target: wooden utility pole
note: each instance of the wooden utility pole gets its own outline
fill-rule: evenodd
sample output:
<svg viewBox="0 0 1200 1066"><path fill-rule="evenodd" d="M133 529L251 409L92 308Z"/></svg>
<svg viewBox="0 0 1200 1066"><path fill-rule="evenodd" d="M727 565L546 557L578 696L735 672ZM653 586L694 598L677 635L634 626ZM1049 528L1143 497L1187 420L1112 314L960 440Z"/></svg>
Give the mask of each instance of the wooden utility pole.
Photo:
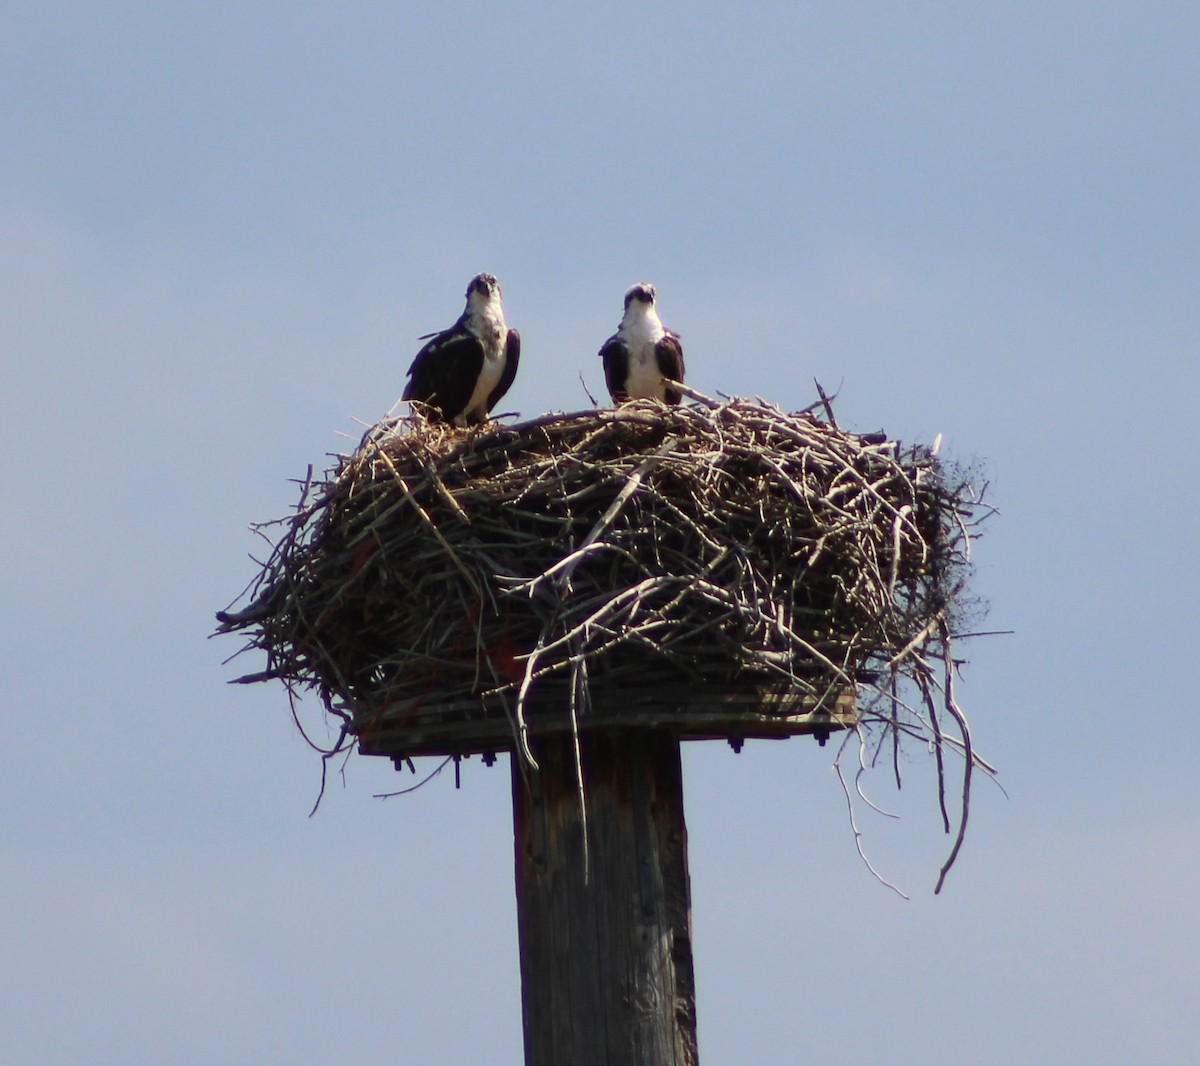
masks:
<svg viewBox="0 0 1200 1066"><path fill-rule="evenodd" d="M579 720L577 738L563 712L568 693L545 682L525 703L528 740L539 768L533 769L514 748L512 720L502 707L480 717L478 700L385 708L359 734L360 752L391 757L399 770L415 755L448 755L460 759L478 753L489 766L500 751L511 751L516 883L526 1066L696 1066L698 1061L689 879L680 754L681 740L721 739L738 751L745 739L814 735L819 739L856 722L855 693L850 687L820 697L770 686L705 684L652 688L595 688L587 715Z"/></svg>
<svg viewBox="0 0 1200 1066"><path fill-rule="evenodd" d="M698 1063L689 881L679 739L665 730L612 729L581 734L579 767L570 733L541 736L535 750L540 769L534 772L512 755L517 896L526 1066L694 1066ZM578 768L586 784L586 813L581 809Z"/></svg>

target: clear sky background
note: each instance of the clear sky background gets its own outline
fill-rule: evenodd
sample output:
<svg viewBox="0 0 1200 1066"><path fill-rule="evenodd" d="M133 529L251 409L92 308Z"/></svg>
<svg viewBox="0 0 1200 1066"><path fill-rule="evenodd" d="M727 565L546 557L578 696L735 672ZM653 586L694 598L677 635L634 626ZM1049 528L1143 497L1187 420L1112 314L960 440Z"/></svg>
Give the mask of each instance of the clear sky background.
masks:
<svg viewBox="0 0 1200 1066"><path fill-rule="evenodd" d="M321 468L396 400L419 335L451 323L474 272L496 272L525 345L521 375L503 406L529 415L587 405L579 373L600 393L598 351L633 281L655 281L665 322L683 334L692 384L801 408L815 399L813 376L837 390L842 424L921 442L943 433L950 457L984 462L1000 510L977 549L977 589L1008 636L972 641L961 698L1009 796L980 784L965 849L941 896L931 893L948 842L938 831L930 760L913 750L899 798L879 773L870 787L903 821L863 816L866 848L908 903L874 881L857 859L830 753L807 740L685 750L701 1050L703 1063L1184 1063L1200 1048L1200 801L1195 683L1200 373L1200 7L1192 3L423 3L9 3L0 12L0 396L6 453L0 520L0 1061L18 1063L517 1063L521 1041L507 768L466 763L461 791L446 773L415 795L381 802L372 795L412 782L383 763L354 756L310 820L320 764L295 731L281 690L227 686L235 640L207 640L214 618L252 575L250 522L285 514L309 462Z"/></svg>

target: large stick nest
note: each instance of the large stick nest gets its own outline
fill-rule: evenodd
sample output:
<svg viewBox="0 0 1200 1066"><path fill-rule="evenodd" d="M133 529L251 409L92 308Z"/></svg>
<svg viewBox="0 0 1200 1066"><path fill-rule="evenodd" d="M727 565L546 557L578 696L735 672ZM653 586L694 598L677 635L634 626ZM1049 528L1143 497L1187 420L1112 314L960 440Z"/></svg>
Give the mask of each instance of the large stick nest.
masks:
<svg viewBox="0 0 1200 1066"><path fill-rule="evenodd" d="M351 723L388 707L498 698L511 708L546 678L584 679L590 691L616 685L776 684L817 697L833 688L924 672L931 658L944 658L964 578L972 526L981 516L973 485L951 476L930 450L845 432L807 412L791 415L758 401L715 402L696 395L697 403L672 408L647 401L465 431L412 419L379 424L321 485L309 483L247 595L249 608L221 614L222 631L240 631L268 657L266 669L243 680L281 679L292 689L315 689L328 709Z"/></svg>
<svg viewBox="0 0 1200 1066"><path fill-rule="evenodd" d="M411 418L381 422L319 483L307 477L294 515L256 528L272 549L240 601L248 606L219 613L220 632L237 632L266 656L266 668L238 681L282 680L292 696L314 690L342 727L335 751L389 715L393 724L455 707L454 729L506 715L514 745L528 758L525 710L540 699L577 730L596 696L612 713L631 692L784 691L819 707L829 694L858 690L858 758L864 768L889 746L898 785L902 736L928 741L935 753L942 819L950 833L943 758L948 748L963 757L962 799L955 841L941 878L953 862L965 834L973 765L991 770L972 750L969 726L956 701L953 639L963 619L971 539L990 508L982 504L982 488L938 459L934 450L839 430L827 402L795 415L745 398L718 402L686 390L694 402L673 408L647 401L506 425L494 422L466 431Z"/></svg>

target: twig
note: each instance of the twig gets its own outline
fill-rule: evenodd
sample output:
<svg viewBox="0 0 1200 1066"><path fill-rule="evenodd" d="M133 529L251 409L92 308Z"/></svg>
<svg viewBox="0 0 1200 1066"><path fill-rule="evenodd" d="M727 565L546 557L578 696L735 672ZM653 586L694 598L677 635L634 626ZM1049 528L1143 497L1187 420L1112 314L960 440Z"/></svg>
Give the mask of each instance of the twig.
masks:
<svg viewBox="0 0 1200 1066"><path fill-rule="evenodd" d="M834 761L833 766L843 791L847 807L848 816L857 852L860 859L874 878L906 900L910 898L895 885L882 876L874 867L867 856L862 845L862 833L858 826L850 791L841 768L840 761L842 753L852 733L848 732Z"/></svg>
<svg viewBox="0 0 1200 1066"><path fill-rule="evenodd" d="M961 812L957 835L950 853L941 870L934 890L935 894L940 893L947 874L956 860L964 840L968 821L972 775L975 761L968 722L955 701L953 683L954 666L951 653L951 640L948 626L943 619L940 632L945 670L943 691L945 708L958 725L963 746L963 760L964 764L961 801Z"/></svg>
<svg viewBox="0 0 1200 1066"><path fill-rule="evenodd" d="M405 795L420 789L443 771L447 765L454 761L454 756L447 756L429 774L416 784L401 790L390 792L373 794L373 798L384 799Z"/></svg>

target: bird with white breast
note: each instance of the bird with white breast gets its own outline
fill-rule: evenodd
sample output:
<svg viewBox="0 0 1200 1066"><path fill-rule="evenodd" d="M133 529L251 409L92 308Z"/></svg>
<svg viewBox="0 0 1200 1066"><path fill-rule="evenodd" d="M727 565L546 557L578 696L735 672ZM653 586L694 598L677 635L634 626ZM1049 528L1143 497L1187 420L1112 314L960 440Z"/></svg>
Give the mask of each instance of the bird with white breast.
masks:
<svg viewBox="0 0 1200 1066"><path fill-rule="evenodd" d="M401 399L415 404L415 409L434 422L450 422L461 427L480 424L512 385L517 372L520 355L520 334L508 327L504 316L500 286L494 274L482 273L474 277L467 288L465 309L454 325L436 334L426 334L430 338L417 354L408 372L409 378Z"/></svg>
<svg viewBox="0 0 1200 1066"><path fill-rule="evenodd" d="M683 351L680 336L664 326L657 311L655 286L639 282L627 290L624 299L624 314L617 332L605 342L600 351L607 386L614 403L619 404L633 399L651 398L677 405L682 397L679 390L670 386L667 381L683 383L685 370Z"/></svg>

